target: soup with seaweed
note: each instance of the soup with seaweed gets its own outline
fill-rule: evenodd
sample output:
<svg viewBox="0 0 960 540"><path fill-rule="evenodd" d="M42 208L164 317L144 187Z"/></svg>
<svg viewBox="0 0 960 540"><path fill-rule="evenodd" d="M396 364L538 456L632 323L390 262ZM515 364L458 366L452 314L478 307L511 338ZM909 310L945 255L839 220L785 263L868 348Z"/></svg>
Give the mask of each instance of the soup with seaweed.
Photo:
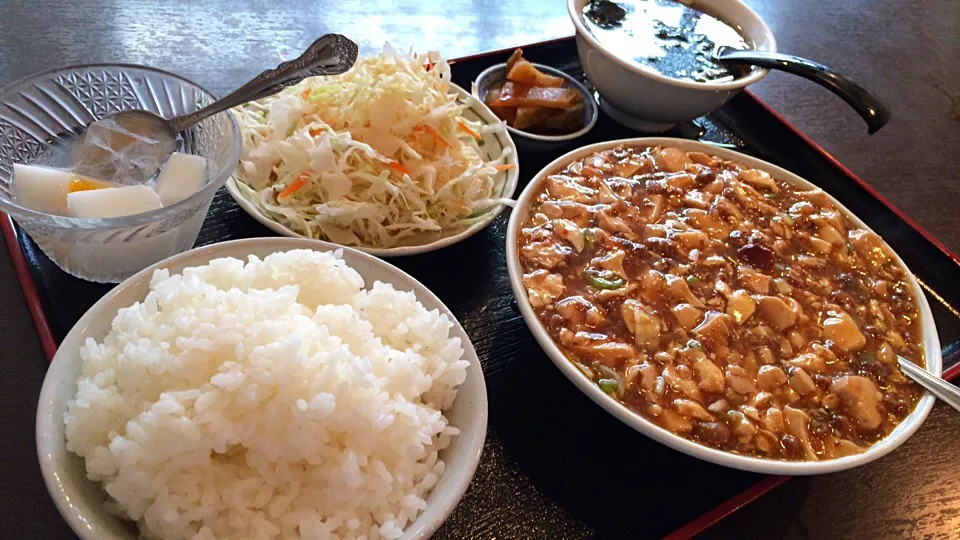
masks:
<svg viewBox="0 0 960 540"><path fill-rule="evenodd" d="M621 57L651 68L668 77L697 82L727 82L746 75L750 69L725 67L711 57L716 48L723 46L749 50L753 46L734 28L716 17L697 8L695 4L689 5L672 0L626 0L615 2L608 0L590 0L583 9L583 19L588 31L607 48Z"/></svg>

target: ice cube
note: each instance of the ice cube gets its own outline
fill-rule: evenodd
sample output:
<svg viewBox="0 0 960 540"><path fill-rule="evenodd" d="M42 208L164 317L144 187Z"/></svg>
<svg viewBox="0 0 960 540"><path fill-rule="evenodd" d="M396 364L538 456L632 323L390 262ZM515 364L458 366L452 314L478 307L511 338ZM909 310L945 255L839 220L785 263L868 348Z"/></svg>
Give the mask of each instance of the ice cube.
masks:
<svg viewBox="0 0 960 540"><path fill-rule="evenodd" d="M73 217L82 218L109 218L137 214L160 208L162 204L160 199L154 190L147 186L141 185L81 191L70 193L66 198L67 214Z"/></svg>
<svg viewBox="0 0 960 540"><path fill-rule="evenodd" d="M48 214L67 215L67 199L73 174L62 170L19 164L13 164L13 191L16 202L23 207Z"/></svg>
<svg viewBox="0 0 960 540"><path fill-rule="evenodd" d="M164 166L156 185L156 191L164 205L169 205L188 197L199 190L202 186L206 177L206 159L201 156L179 153L173 153Z"/></svg>
<svg viewBox="0 0 960 540"><path fill-rule="evenodd" d="M73 167L78 173L124 185L140 185L158 170L160 165L173 149L170 141L133 131L111 119L106 119L91 124L81 139L75 144L72 154Z"/></svg>

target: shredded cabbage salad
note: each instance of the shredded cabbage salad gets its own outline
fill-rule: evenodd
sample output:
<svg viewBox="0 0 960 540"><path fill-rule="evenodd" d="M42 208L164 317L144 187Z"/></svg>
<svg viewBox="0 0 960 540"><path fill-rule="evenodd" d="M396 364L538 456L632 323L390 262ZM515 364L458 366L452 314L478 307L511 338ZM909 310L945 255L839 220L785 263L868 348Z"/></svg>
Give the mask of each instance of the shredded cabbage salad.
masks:
<svg viewBox="0 0 960 540"><path fill-rule="evenodd" d="M262 211L296 233L312 238L327 239L340 244L382 248L398 246L404 238L425 234L438 237L452 229L460 229L484 218L496 205L513 203L501 197L507 170L515 166L505 163L511 149L488 161L481 148L483 134L505 131L503 123L487 124L465 118L462 114L467 107L450 83L450 66L437 52L424 56L399 52L387 45L379 55L358 59L352 70L339 76L309 78L275 95L233 109L242 129L242 154L239 174L241 191Z"/></svg>

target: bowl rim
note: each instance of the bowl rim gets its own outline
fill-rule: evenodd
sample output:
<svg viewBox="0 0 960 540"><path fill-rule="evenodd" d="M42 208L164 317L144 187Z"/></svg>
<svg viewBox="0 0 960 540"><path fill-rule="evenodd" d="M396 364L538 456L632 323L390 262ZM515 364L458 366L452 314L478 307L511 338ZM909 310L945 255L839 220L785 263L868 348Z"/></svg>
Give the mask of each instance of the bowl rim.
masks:
<svg viewBox="0 0 960 540"><path fill-rule="evenodd" d="M597 123L599 116L599 107L592 93L579 81L570 75L556 68L538 63L530 62L536 68L562 78L581 94L585 101L590 103L590 115L588 120L581 129L568 134L558 135L543 135L522 130L506 125L507 130L513 135L541 142L552 143L562 143L576 139L590 132ZM497 71L506 68L506 62L492 65L480 73L471 84L471 95L478 101L483 102L483 98L479 94L480 82L491 76Z"/></svg>
<svg viewBox="0 0 960 540"><path fill-rule="evenodd" d="M235 142L232 146L230 154L235 159L227 160L228 164L218 170L212 180L193 194L170 205L146 212L109 218L79 218L39 212L16 204L12 198L0 197L0 209L15 218L22 216L27 218L41 220L51 220L57 227L85 230L120 228L149 224L163 220L185 207L207 199L212 199L213 195L226 181L239 162L242 147L239 126L234 116L228 110L215 115L226 114L229 119L229 125ZM44 78L60 72L112 68L146 71L181 81L193 86L212 100L218 99L213 93L190 79L166 70L144 65L125 63L88 63L51 68L18 79L0 87L0 104L4 104L6 96L19 86L27 84L36 79ZM43 141L46 145L49 138Z"/></svg>
<svg viewBox="0 0 960 540"><path fill-rule="evenodd" d="M590 0L567 0L567 8L568 14L576 30L577 37L585 40L594 48L602 52L608 58L632 72L664 84L686 89L721 92L740 89L756 82L765 77L770 71L766 68L754 69L748 76L737 78L728 82L703 82L689 81L668 77L651 68L646 68L622 58L600 43L586 28L582 20L579 6ZM731 5L735 5L746 13L747 18L753 19L760 29L758 33L769 44L766 52L777 53L776 39L772 31L763 19L751 8L745 3L740 0L725 0ZM736 24L723 17L718 17L728 24Z"/></svg>
<svg viewBox="0 0 960 540"><path fill-rule="evenodd" d="M547 332L531 307L522 280L523 271L520 265L516 241L521 221L525 218L532 200L547 177L575 159L620 145L643 146L669 145L688 151L699 151L715 156L736 161L768 172L778 179L806 189L820 188L790 171L756 158L727 149L698 141L665 137L640 137L597 143L569 152L553 161L535 175L518 198L508 223L506 235L506 257L511 288L527 326L549 358L578 389L616 418L641 433L660 443L696 458L720 465L751 472L785 475L812 475L840 471L868 463L890 453L908 439L921 425L935 403L935 397L925 391L913 411L898 424L891 433L860 454L816 462L779 460L745 456L705 446L674 434L634 412L601 390L565 356ZM907 271L907 278L919 308L927 369L933 375L940 376L942 371L942 354L934 320L927 300L916 278L895 251L896 262ZM829 201L859 227L872 231L866 224L824 190Z"/></svg>
<svg viewBox="0 0 960 540"><path fill-rule="evenodd" d="M421 254L444 248L465 240L485 229L503 212L507 205L502 202L490 208L483 220L473 223L456 234L440 238L429 243L384 248L361 246L342 246L380 257L395 257ZM280 235L325 243L330 241L310 238L293 231L265 214L241 193L238 183L243 183L235 173L226 180L226 190L239 206L258 222ZM504 158L504 163L515 165L512 169L507 170L500 199L512 199L515 195L519 180L519 157L517 147L509 132L503 132L504 139L499 139L505 151L510 149L510 154ZM451 83L451 87L457 91L459 97L468 101L469 107L489 125L501 122L486 105L458 85ZM497 132L494 136L502 135Z"/></svg>
<svg viewBox="0 0 960 540"><path fill-rule="evenodd" d="M450 515L463 497L477 470L486 438L489 413L485 379L478 355L466 330L450 309L440 298L413 276L386 261L358 250L332 243L301 238L255 237L211 244L177 254L144 269L125 280L107 293L85 312L64 338L62 344L77 341L86 333L87 327L93 320L116 316L107 311L114 298L133 287L148 285L154 271L181 263L193 266L204 264L215 258L230 256L235 258L248 257L256 248L273 253L301 249L334 253L340 250L345 261L352 258L364 265L369 265L391 276L391 281L413 291L419 301L428 300L453 322L452 334L461 338L463 357L469 361L468 376L474 379L475 389L467 427L461 426L457 455L464 463L459 469L452 469L450 455L446 459L447 466L439 482L449 478L448 494L444 500L431 501L440 483L432 489L427 499L429 507L405 528L401 540L422 540L430 537ZM79 361L79 354L67 352L61 345L50 364L41 387L35 420L35 438L39 463L46 488L61 515L76 534L85 540L100 540L111 537L96 524L89 522L84 514L62 493L61 480L50 444L53 437L65 438L65 427L61 417L57 417L54 405L58 384L64 380L63 372L70 363ZM244 255L228 253L237 250L244 251ZM365 278L365 289L373 285ZM461 399L460 388L456 400ZM84 503L93 506L101 503Z"/></svg>

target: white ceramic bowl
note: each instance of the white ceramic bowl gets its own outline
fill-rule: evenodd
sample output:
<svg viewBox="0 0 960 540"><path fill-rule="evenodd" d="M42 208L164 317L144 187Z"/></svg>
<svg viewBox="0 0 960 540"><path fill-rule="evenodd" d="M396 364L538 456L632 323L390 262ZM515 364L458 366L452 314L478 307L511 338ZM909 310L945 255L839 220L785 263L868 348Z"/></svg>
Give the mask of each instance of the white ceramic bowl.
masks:
<svg viewBox="0 0 960 540"><path fill-rule="evenodd" d="M568 12L576 29L576 41L580 61L588 78L601 95L600 107L615 119L631 128L646 131L664 131L677 123L699 117L719 107L743 88L760 80L767 74L767 69L753 70L748 75L729 82L705 83L679 80L662 75L652 68L638 64L607 49L588 31L583 22L582 9L590 0L567 0ZM738 30L759 51L776 52L776 42L770 29L755 12L739 0L698 0L696 4Z"/></svg>
<svg viewBox="0 0 960 540"><path fill-rule="evenodd" d="M498 205L488 210L483 219L474 223L467 227L444 231L439 237L434 234L408 237L398 246L387 248L360 246L349 246L355 249L380 257L389 257L419 254L432 251L455 244L468 238L487 227L504 209L505 205ZM498 173L499 190L495 197L500 198L511 198L516 190L519 176L518 150L508 132L485 134L482 139L485 144L481 147L488 161L499 158L503 150L509 148L511 153L503 163L516 165L512 169ZM249 198L256 193L234 175L226 183L226 188L235 201L256 220L280 235L297 238L307 238L291 230L260 210ZM462 114L469 120L480 121L486 124L495 124L501 122L488 107L461 88L455 85L451 85L456 91L460 100L470 105Z"/></svg>
<svg viewBox="0 0 960 540"><path fill-rule="evenodd" d="M59 510L76 534L85 540L131 540L137 538L133 524L110 514L103 508L104 494L99 485L87 479L83 460L66 450L63 417L67 402L74 397L81 368L79 347L88 336L100 340L108 333L117 310L145 298L153 270L164 267L177 274L187 267L202 265L215 258L228 257L243 259L252 254L262 258L274 252L301 249L324 251L343 249L343 259L362 276L368 288L377 280L392 284L397 290L412 291L427 309L437 309L454 321L453 335L460 338L464 349L464 356L470 363L466 380L460 387L454 406L445 413L451 424L462 431L441 454L447 465L446 470L427 500L428 508L404 531L403 540L428 538L446 519L462 497L475 472L485 439L487 420L487 402L485 382L476 353L465 331L447 307L432 293L412 277L386 262L360 252L320 241L283 238L255 238L216 244L182 253L143 270L116 287L86 312L68 334L59 348L48 370L40 393L36 427L38 453L45 484Z"/></svg>
<svg viewBox="0 0 960 540"><path fill-rule="evenodd" d="M560 157L547 166L534 177L521 194L509 220L506 238L507 266L513 292L526 323L540 345L563 374L591 399L621 421L652 439L687 454L716 464L754 472L785 475L808 475L834 472L865 464L886 455L907 440L919 427L933 406L935 398L926 392L914 410L887 437L870 447L863 454L815 462L775 460L744 456L708 447L676 435L635 413L604 392L565 357L538 319L529 302L522 281L523 272L520 263L516 240L522 222L526 219L530 206L545 179L572 161L598 151L621 145L644 147L660 145L676 147L686 151L697 151L742 163L750 167L766 171L779 180L788 182L804 190L816 189L815 185L780 167L733 151L690 140L669 138L638 138L605 142L584 147ZM936 376L941 376L942 364L941 350L934 321L926 298L915 277L908 270L907 280L919 305L927 371ZM870 230L865 224L828 194L829 200L859 227ZM903 262L897 255L897 262L905 269Z"/></svg>

